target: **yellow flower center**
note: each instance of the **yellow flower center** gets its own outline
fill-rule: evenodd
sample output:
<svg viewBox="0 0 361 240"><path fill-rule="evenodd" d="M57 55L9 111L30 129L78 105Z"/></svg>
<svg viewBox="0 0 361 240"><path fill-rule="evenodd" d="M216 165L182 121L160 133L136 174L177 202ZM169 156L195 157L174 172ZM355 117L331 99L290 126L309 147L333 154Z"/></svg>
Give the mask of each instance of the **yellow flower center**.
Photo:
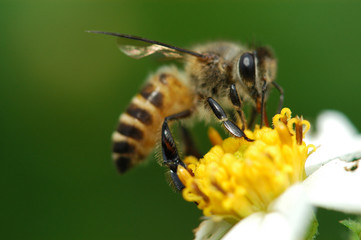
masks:
<svg viewBox="0 0 361 240"><path fill-rule="evenodd" d="M292 185L305 179L304 165L307 158L316 148L312 145L306 145L303 141L304 135L310 128L309 122L297 117L292 119L290 109L284 108L281 112L273 117L273 128L265 127L260 129L257 125L254 131L245 130L246 135L255 141L249 142L241 138L228 138L223 141L216 130L210 129L209 134L211 142L215 145L201 160L191 156L184 159L187 169L179 166L177 174L185 187L182 192L185 200L197 203L198 208L202 209L205 216L220 216L226 218L232 218L241 219L255 212L266 211L270 203ZM310 147L314 150L309 151Z"/></svg>

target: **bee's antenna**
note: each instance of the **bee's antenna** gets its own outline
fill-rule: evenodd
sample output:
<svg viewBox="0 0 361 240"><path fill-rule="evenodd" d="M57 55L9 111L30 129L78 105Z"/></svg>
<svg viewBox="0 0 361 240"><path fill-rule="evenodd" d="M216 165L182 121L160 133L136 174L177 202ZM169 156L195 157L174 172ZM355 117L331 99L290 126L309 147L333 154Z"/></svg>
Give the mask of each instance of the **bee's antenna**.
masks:
<svg viewBox="0 0 361 240"><path fill-rule="evenodd" d="M91 31L85 31L91 33L92 33L109 35L117 37L126 38L138 41L147 42L145 43L155 44L169 48L181 52L192 55L196 57L206 59L207 57L207 56L202 54L191 51L167 44L163 43L157 41L144 38L136 36L125 34L115 33L111 32L97 31L93 31L89 30Z"/></svg>

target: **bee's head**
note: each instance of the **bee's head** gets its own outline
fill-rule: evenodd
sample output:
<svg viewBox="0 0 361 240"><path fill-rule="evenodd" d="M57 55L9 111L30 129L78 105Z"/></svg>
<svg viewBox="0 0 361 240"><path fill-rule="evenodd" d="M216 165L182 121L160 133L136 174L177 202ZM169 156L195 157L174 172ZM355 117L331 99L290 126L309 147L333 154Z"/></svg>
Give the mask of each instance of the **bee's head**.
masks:
<svg viewBox="0 0 361 240"><path fill-rule="evenodd" d="M276 74L276 61L271 50L265 47L260 47L252 51L242 53L239 58L237 64L237 74L243 87L247 88L250 95L253 99L257 98L261 95L263 86L265 83L267 87L269 83L274 81Z"/></svg>

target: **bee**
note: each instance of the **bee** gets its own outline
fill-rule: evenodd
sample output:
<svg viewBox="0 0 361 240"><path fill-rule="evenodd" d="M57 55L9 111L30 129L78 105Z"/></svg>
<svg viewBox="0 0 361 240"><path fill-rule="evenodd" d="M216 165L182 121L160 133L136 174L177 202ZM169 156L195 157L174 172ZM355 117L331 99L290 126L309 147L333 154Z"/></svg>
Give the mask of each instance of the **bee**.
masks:
<svg viewBox="0 0 361 240"><path fill-rule="evenodd" d="M195 47L189 50L152 40L131 35L97 31L88 31L118 37L118 45L121 51L127 55L137 59L152 55L159 54L169 59L181 59L185 62L184 71L175 67L163 66L156 73L149 76L144 87L140 91L131 101L125 112L121 114L118 126L112 137L113 141L113 159L120 173L124 172L141 162L148 156L158 141L161 143L163 164L169 168L171 177L176 188L180 190L184 187L178 178L176 172L179 165L186 166L179 156L175 142L169 127L171 121L183 119L196 119L200 120L217 119L231 135L251 141L244 132L247 124L243 110L243 103L251 104L253 113L249 125L253 122L257 114L261 113L261 124L269 125L265 112L265 104L271 88L275 87L280 92L279 111L283 103L283 90L275 81L277 66L277 62L269 47L258 47L251 49L236 43L223 41L206 43ZM241 122L241 128L227 115L226 110L234 110Z"/></svg>

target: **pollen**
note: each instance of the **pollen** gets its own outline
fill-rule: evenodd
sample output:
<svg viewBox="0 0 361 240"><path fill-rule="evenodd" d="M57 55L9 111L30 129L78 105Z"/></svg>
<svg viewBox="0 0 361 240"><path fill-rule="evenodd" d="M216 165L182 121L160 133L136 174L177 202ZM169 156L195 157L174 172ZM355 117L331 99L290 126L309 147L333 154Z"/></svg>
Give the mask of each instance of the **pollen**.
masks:
<svg viewBox="0 0 361 240"><path fill-rule="evenodd" d="M245 130L245 134L255 141L249 142L241 138L235 138L231 137L223 140L215 129L210 129L208 133L211 141L214 145L204 157L200 159L190 156L185 158L186 168L179 166L177 173L185 187L182 192L184 199L191 202L195 202L205 216L219 216L225 218L242 219L255 212L267 212L268 206L290 186L305 179L305 162L307 158L316 148L312 145L308 145L303 141L305 133L310 129L310 123L300 117L291 118L291 110L285 107L281 112L273 117L273 128L266 127L260 128L256 126L254 131Z"/></svg>

